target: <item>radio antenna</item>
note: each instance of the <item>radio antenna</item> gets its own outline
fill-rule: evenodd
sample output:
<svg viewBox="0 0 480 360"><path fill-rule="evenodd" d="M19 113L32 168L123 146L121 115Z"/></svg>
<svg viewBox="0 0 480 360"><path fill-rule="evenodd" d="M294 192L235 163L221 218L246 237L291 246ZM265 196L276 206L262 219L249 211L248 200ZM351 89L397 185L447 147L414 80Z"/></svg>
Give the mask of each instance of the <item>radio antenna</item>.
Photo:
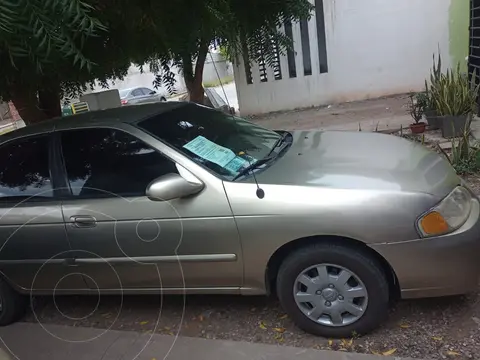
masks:
<svg viewBox="0 0 480 360"><path fill-rule="evenodd" d="M236 120L234 118L234 114L232 114L232 108L230 105L228 98L221 79L219 75L219 73L212 55L211 51L209 50L208 52L212 61L213 66L215 70L219 83L222 89L223 94L226 102L229 109L229 113L232 118L232 120ZM263 199L265 196L265 191L261 188L260 187L256 177L254 169L251 169L250 172L251 173L256 185L257 189L256 191L256 195L259 199ZM250 166L252 165L249 154L244 150L239 153L239 155L243 153L248 156L247 157L247 162L248 160ZM234 112L236 110L234 109L233 109Z"/></svg>

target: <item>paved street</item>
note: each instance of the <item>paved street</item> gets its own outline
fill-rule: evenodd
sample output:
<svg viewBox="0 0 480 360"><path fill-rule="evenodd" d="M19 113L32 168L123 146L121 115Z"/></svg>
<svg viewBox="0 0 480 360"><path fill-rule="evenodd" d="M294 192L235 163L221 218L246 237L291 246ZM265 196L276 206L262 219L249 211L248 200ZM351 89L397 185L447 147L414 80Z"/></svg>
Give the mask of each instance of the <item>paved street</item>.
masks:
<svg viewBox="0 0 480 360"><path fill-rule="evenodd" d="M230 107L234 107L237 112L239 111L239 107L236 89L235 82L231 82L222 86L218 86L214 88L221 97L228 103Z"/></svg>
<svg viewBox="0 0 480 360"><path fill-rule="evenodd" d="M5 346L14 358L25 360L29 359L42 360L81 360L85 359L92 360L100 359L105 360L148 360L158 359L181 360L191 359L200 360L254 360L258 359L293 360L380 360L382 357L375 356L297 348L220 340L210 340L160 335L143 334L133 332L66 327L55 325L48 325L44 327L37 324L27 324L23 323L0 329L0 336Z"/></svg>

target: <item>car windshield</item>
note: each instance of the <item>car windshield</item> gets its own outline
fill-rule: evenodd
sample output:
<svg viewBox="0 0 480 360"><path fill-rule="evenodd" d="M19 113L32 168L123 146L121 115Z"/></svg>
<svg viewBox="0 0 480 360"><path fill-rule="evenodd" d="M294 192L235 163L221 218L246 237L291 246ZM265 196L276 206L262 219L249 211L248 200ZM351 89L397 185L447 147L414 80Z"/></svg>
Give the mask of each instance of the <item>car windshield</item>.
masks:
<svg viewBox="0 0 480 360"><path fill-rule="evenodd" d="M121 98L123 98L127 96L130 90L131 89L126 89L122 90L119 90L120 99Z"/></svg>
<svg viewBox="0 0 480 360"><path fill-rule="evenodd" d="M278 133L261 127L240 118L209 108L192 104L186 104L142 121L136 125L184 154L197 163L205 167L226 180L232 180L246 167L267 156L271 152L280 136Z"/></svg>

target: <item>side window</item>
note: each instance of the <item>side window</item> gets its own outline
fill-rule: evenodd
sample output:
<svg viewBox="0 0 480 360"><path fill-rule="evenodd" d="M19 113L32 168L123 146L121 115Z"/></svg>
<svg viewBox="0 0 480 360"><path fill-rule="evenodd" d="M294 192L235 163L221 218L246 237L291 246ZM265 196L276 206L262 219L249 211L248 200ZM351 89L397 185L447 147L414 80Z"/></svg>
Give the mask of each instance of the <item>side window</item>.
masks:
<svg viewBox="0 0 480 360"><path fill-rule="evenodd" d="M49 135L43 135L41 136L31 137L10 142L0 147L0 201L20 199L21 200L32 197L32 200L37 200L41 198L52 198L54 194L49 167L49 153L48 149L49 141Z"/></svg>
<svg viewBox="0 0 480 360"><path fill-rule="evenodd" d="M65 131L61 133L62 147L69 183L74 196L83 197L109 197L120 196L124 197L135 196L144 196L147 185L156 178L165 174L178 172L174 162L165 157L156 150L135 137L122 131L104 128Z"/></svg>
<svg viewBox="0 0 480 360"><path fill-rule="evenodd" d="M146 95L150 95L153 91L153 90L146 88L142 88L142 90L145 96Z"/></svg>
<svg viewBox="0 0 480 360"><path fill-rule="evenodd" d="M132 95L135 97L139 96L143 96L143 93L141 89L139 88L137 89L136 89L132 91Z"/></svg>

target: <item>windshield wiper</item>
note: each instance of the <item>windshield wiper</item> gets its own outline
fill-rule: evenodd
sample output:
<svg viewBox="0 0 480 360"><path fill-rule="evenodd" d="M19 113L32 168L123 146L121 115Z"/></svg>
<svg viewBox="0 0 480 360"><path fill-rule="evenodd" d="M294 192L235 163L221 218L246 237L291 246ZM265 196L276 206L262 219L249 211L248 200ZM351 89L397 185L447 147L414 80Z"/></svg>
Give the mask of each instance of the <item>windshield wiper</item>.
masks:
<svg viewBox="0 0 480 360"><path fill-rule="evenodd" d="M256 168L274 159L276 157L271 156L267 156L257 161L256 162L251 164L239 172L232 180L233 181L234 181L250 172Z"/></svg>
<svg viewBox="0 0 480 360"><path fill-rule="evenodd" d="M281 146L286 140L286 138L290 135L288 132L284 132L275 142L272 148L268 154L267 153L266 157L270 157L273 153L277 147Z"/></svg>
<svg viewBox="0 0 480 360"><path fill-rule="evenodd" d="M273 155L275 149L282 145L290 134L288 132L284 132L275 142L272 148L268 154L263 158L251 164L238 173L232 180L233 181L234 181L250 172L260 166L274 159L276 156Z"/></svg>

